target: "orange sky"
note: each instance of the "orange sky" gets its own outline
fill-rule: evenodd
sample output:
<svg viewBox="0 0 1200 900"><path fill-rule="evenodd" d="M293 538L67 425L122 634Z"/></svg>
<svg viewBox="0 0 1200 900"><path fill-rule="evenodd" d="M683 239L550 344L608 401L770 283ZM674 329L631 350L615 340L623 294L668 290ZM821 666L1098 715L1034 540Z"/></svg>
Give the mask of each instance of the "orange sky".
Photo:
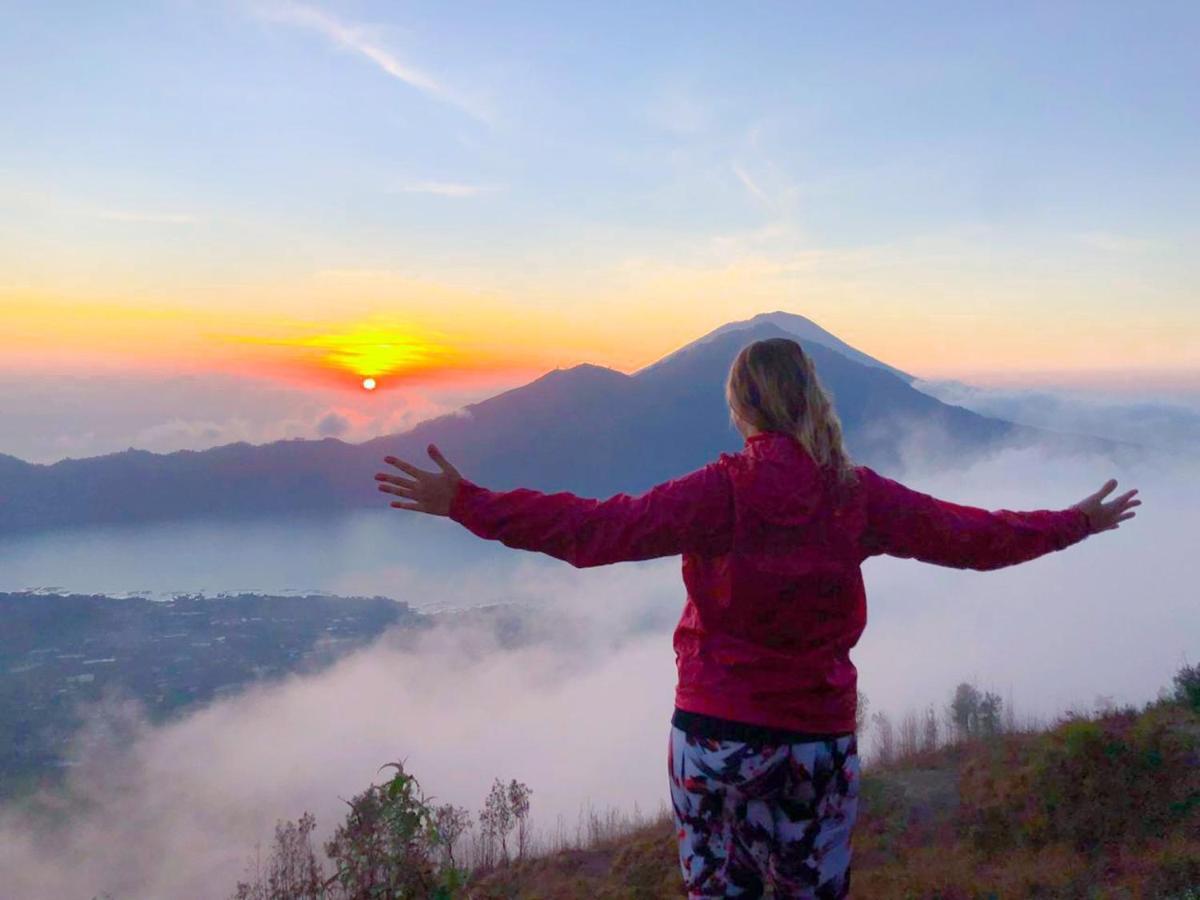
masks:
<svg viewBox="0 0 1200 900"><path fill-rule="evenodd" d="M39 39L9 41L10 78L0 80L12 140L0 146L0 370L241 372L296 384L360 389L363 375L376 374L382 392L409 383L514 383L552 368L590 362L632 372L721 325L776 309L803 315L873 357L925 378L1194 382L1200 375L1197 156L1188 123L1196 122L1193 23L1107 8L1086 17L1003 15L985 29L972 16L863 16L782 4L749 17L733 6L698 17L631 18L615 4L580 16L578 4L560 4L531 32L497 4L469 26L434 3L428 16L378 3L369 18L318 1L264 13L259 4L162 4L145 11L136 29L123 19L31 6L20 24ZM620 45L626 75L613 78L612 47ZM1124 37L1132 26L1144 40L1134 53ZM42 65L47 52L71 65Z"/></svg>
<svg viewBox="0 0 1200 900"><path fill-rule="evenodd" d="M33 292L0 293L0 357L5 368L144 371L239 372L303 385L360 387L363 376L375 376L381 391L414 382L464 385L522 381L553 368L589 362L632 372L724 323L780 308L804 315L861 350L920 377L1008 382L1157 380L1166 385L1195 384L1200 367L1195 315L1077 317L1067 302L1055 308L960 312L932 298L923 305L905 303L899 290L890 304L838 297L832 290L806 304L788 303L753 273L717 275L703 283L696 278L650 281L623 291L607 302L585 296L558 307L545 300L518 302L498 295L441 287L355 280L258 289L254 296L224 295L209 303L120 300L96 295L77 300ZM722 293L742 296L738 303L722 300Z"/></svg>

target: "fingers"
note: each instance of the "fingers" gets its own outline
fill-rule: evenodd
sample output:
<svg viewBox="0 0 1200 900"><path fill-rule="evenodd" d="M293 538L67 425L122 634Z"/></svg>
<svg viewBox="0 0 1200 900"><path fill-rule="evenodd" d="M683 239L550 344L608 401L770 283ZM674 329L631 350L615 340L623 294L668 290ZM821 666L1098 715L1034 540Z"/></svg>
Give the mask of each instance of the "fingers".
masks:
<svg viewBox="0 0 1200 900"><path fill-rule="evenodd" d="M396 495L404 499L390 502L392 508L431 513L436 509L439 488L446 474L458 475L457 470L444 458L434 445L430 444L428 448L429 455L441 467L442 473L424 471L406 461L393 456L384 456L384 462L397 468L413 478L407 478L382 472L376 473L375 477L379 491Z"/></svg>
<svg viewBox="0 0 1200 900"><path fill-rule="evenodd" d="M382 481L397 485L397 486L413 488L418 484L415 481L398 476L395 476L384 473L376 473L375 478L378 481Z"/></svg>
<svg viewBox="0 0 1200 900"><path fill-rule="evenodd" d="M445 474L459 476L458 471L447 461L435 444L430 444L427 449L428 454L439 466Z"/></svg>
<svg viewBox="0 0 1200 900"><path fill-rule="evenodd" d="M403 460L390 456L383 458L386 463L390 464L415 477L428 476L432 475L433 473L422 470Z"/></svg>
<svg viewBox="0 0 1200 900"><path fill-rule="evenodd" d="M377 486L380 491L395 494L404 497L416 497L416 488L412 487L387 484L381 484Z"/></svg>
<svg viewBox="0 0 1200 900"><path fill-rule="evenodd" d="M1131 499L1137 491L1134 489L1114 499L1108 503L1102 505L1109 510L1123 510L1133 506L1140 505L1141 501Z"/></svg>
<svg viewBox="0 0 1200 900"><path fill-rule="evenodd" d="M1136 516L1136 513L1132 512L1128 512L1119 516L1109 524L1099 529L1099 532L1110 530L1118 530L1120 522L1130 519Z"/></svg>
<svg viewBox="0 0 1200 900"><path fill-rule="evenodd" d="M1109 493L1117 486L1117 479L1109 479L1101 488L1091 495L1091 498L1098 500L1102 498Z"/></svg>

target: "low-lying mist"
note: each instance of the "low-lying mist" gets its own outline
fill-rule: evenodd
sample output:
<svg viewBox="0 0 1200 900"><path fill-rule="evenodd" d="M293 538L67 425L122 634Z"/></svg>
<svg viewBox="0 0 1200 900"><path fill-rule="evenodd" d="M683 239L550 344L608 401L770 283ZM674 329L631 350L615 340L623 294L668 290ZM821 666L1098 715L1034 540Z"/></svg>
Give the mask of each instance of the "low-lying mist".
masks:
<svg viewBox="0 0 1200 900"><path fill-rule="evenodd" d="M6 426L0 437L0 452L34 463L53 463L67 457L82 458L117 452L133 447L157 453L205 449L239 441L260 444L291 438L319 439L331 436L355 444L385 434L398 434L429 418L448 413L512 386L508 383L446 388L409 384L381 410L378 398L364 391L349 394L343 386L285 386L277 380L221 373L145 373L59 370L40 372L0 370L0 405Z"/></svg>
<svg viewBox="0 0 1200 900"><path fill-rule="evenodd" d="M135 706L116 698L97 710L78 740L78 762L62 790L0 811L0 877L7 897L217 898L229 895L260 841L266 853L276 821L314 812L322 841L345 815L344 802L374 780L382 763L403 759L429 794L477 812L494 778L517 779L532 787L532 817L544 835L564 821L571 831L583 807L657 810L667 798L666 745L675 678L670 634L684 599L677 558L578 570L556 560L530 554L495 579L413 569L405 590L442 597L452 607L516 598L539 627L537 640L503 647L486 628L459 625L421 634L392 632L319 674L252 688L159 728L146 725ZM1120 481L1108 499L1136 486L1143 503L1122 527L1023 565L990 572L962 571L882 557L865 562L869 625L853 655L870 708L899 718L908 709L945 705L956 683L968 680L1011 699L1017 713L1049 719L1070 709L1090 710L1100 697L1138 704L1154 698L1183 662L1200 657L1194 512L1200 505L1200 467L1177 456L1122 469L1098 458L1047 457L1035 448L1009 449L964 470L934 472L924 465L886 474L943 499L994 509L1061 508L1080 500L1112 476ZM872 731L867 727L860 749L869 756Z"/></svg>

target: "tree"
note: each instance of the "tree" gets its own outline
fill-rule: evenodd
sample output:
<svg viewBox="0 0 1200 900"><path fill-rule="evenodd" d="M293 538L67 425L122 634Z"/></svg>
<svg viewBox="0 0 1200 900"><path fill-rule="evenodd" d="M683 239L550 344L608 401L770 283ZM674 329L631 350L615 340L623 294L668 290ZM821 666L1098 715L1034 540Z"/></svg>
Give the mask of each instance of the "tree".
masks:
<svg viewBox="0 0 1200 900"><path fill-rule="evenodd" d="M458 842L471 826L472 817L469 810L463 807L456 807L451 804L445 804L434 808L434 826L439 836L439 842L443 852L443 864L457 870L458 866L454 854L454 849Z"/></svg>
<svg viewBox="0 0 1200 900"><path fill-rule="evenodd" d="M950 707L952 719L955 729L957 741L966 739L978 734L979 711L981 699L979 691L971 684L963 682L959 684L956 689Z"/></svg>
<svg viewBox="0 0 1200 900"><path fill-rule="evenodd" d="M900 723L898 731L898 740L897 755L901 758L913 755L920 749L919 740L921 731L917 715L911 708L905 714Z"/></svg>
<svg viewBox="0 0 1200 900"><path fill-rule="evenodd" d="M888 765L895 761L896 755L895 737L890 720L882 710L872 715L871 720L875 727L877 754L877 760L880 765Z"/></svg>
<svg viewBox="0 0 1200 900"><path fill-rule="evenodd" d="M1187 706L1196 711L1200 711L1200 664L1190 665L1184 664L1173 678L1174 692L1170 695L1173 701Z"/></svg>
<svg viewBox="0 0 1200 900"><path fill-rule="evenodd" d="M265 882L256 862L254 881L239 882L233 900L322 900L325 877L322 865L316 857L310 837L315 827L315 817L306 811L297 822L277 823L273 847Z"/></svg>
<svg viewBox="0 0 1200 900"><path fill-rule="evenodd" d="M493 865L502 859L506 864L509 859L507 844L507 838L514 825L514 818L507 791L501 780L496 778L479 817L483 841L485 867Z"/></svg>
<svg viewBox="0 0 1200 900"><path fill-rule="evenodd" d="M939 741L939 735L938 718L934 707L931 703L925 711L923 726L922 748L928 751L933 751L938 747Z"/></svg>
<svg viewBox="0 0 1200 900"><path fill-rule="evenodd" d="M867 716L867 712L869 705L867 695L860 690L857 692L856 719L855 732L862 732L868 721Z"/></svg>
<svg viewBox="0 0 1200 900"><path fill-rule="evenodd" d="M508 786L508 800L510 809L516 823L517 837L517 859L523 859L529 848L530 837L529 816L531 791L528 786L513 779Z"/></svg>
<svg viewBox="0 0 1200 900"><path fill-rule="evenodd" d="M978 735L984 737L994 737L1001 732L1001 722L1002 698L997 694L987 691L979 701L978 714Z"/></svg>

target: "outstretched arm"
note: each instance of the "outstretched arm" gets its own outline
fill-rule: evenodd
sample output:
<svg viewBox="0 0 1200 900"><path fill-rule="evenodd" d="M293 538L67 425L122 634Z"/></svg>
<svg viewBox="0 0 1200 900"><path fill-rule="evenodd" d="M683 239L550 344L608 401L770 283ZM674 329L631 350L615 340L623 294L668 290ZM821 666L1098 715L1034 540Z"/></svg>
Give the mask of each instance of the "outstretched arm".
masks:
<svg viewBox="0 0 1200 900"><path fill-rule="evenodd" d="M867 524L860 543L865 556L884 554L958 568L988 570L1018 564L1077 543L1090 534L1117 527L1117 522L1135 515L1125 510L1141 501L1129 501L1136 489L1105 505L1100 499L1117 485L1114 479L1080 503L1064 509L1024 511L989 510L947 502L909 488L860 466L867 492Z"/></svg>
<svg viewBox="0 0 1200 900"><path fill-rule="evenodd" d="M381 488L411 499L411 504L392 503L399 507L448 516L482 538L497 540L510 547L546 553L580 567L674 555L685 552L719 552L732 532L732 492L727 477L717 461L637 495L618 494L605 500L583 498L567 492L548 494L523 488L507 491L490 491L461 476L431 444L429 452L442 469L442 474L426 473L405 462L389 457L384 460L413 476L411 480L380 474Z"/></svg>

